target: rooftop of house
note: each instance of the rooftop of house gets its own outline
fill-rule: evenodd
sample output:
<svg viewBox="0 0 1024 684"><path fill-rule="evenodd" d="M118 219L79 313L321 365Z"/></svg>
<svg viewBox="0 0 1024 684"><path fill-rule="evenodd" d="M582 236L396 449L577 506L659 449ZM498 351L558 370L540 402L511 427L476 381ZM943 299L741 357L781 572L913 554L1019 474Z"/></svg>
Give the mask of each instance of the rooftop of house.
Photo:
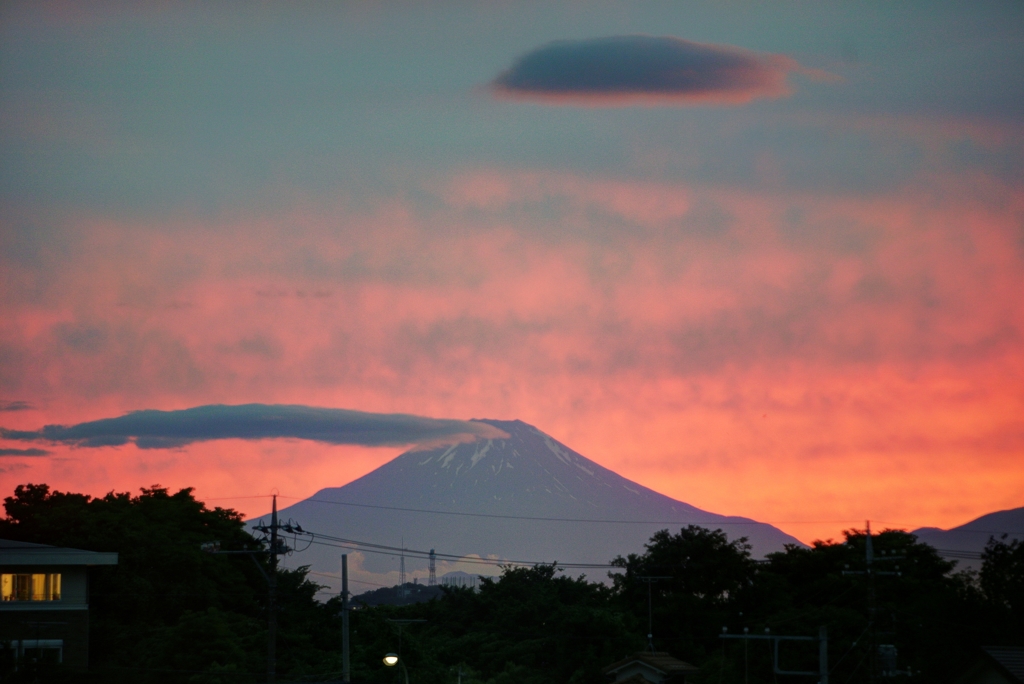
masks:
<svg viewBox="0 0 1024 684"><path fill-rule="evenodd" d="M677 674L696 672L699 668L683 661L677 659L665 652L657 652L644 651L637 652L626 658L603 668L604 674L613 674L631 664L638 662L651 668L667 676Z"/></svg>
<svg viewBox="0 0 1024 684"><path fill-rule="evenodd" d="M1020 682L1024 682L1024 647L1003 647L989 646L982 649L1000 668Z"/></svg>
<svg viewBox="0 0 1024 684"><path fill-rule="evenodd" d="M113 552L98 552L11 540L0 539L0 566L19 566L74 565L83 566L116 565L118 561L118 554Z"/></svg>

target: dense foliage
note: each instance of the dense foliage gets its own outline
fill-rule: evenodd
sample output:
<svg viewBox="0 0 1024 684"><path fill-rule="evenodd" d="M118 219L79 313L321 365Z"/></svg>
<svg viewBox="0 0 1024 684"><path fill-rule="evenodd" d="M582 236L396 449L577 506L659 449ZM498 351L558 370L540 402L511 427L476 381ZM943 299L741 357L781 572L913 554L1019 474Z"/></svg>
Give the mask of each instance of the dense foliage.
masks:
<svg viewBox="0 0 1024 684"><path fill-rule="evenodd" d="M90 664L99 681L256 681L266 670L267 621L266 614L267 584L258 566L246 555L214 555L201 551L202 543L219 540L224 549L257 549L256 541L245 531L239 513L221 508L207 509L187 488L173 494L160 487L142 489L138 496L113 492L101 498L50 491L46 485L17 486L14 496L5 498L6 519L0 519L0 538L119 553L118 565L90 569ZM305 580L305 571L279 572L279 670L298 674L329 663L337 639L330 637L335 606L315 601L317 586Z"/></svg>
<svg viewBox="0 0 1024 684"><path fill-rule="evenodd" d="M820 626L827 627L833 682L867 681L881 643L897 646L899 667L919 673L921 681L949 682L971 664L984 644L1024 644L1024 543L990 540L980 573L962 572L909 534L889 530L873 536L873 574L866 574L866 534L851 530L841 542L816 542L811 548L791 547L760 562L751 559L744 539L729 541L722 532L691 527L654 534L643 553L617 558L610 582L563 575L555 565L505 569L499 579L483 579L477 590L442 588L440 598L412 605L364 607L352 613L352 680L375 684L399 684L404 673L381 663L382 654L398 650L412 684L603 684L602 667L646 646L649 619L655 647L701 667L693 682L806 682L772 674L769 640L720 639L720 633L816 635ZM120 553L118 566L94 568L92 583L92 681L181 682L263 682L266 647L266 583L260 569L245 555L209 555L200 550L201 543L219 539L223 548L257 549L235 511L207 508L186 489L173 494L159 487L98 498L50 491L45 485L26 485L5 500L7 518L0 520L0 537ZM302 569L279 573L278 681L324 681L340 679L340 604L316 601L317 588ZM817 646L790 642L780 650L784 668L816 670Z"/></svg>

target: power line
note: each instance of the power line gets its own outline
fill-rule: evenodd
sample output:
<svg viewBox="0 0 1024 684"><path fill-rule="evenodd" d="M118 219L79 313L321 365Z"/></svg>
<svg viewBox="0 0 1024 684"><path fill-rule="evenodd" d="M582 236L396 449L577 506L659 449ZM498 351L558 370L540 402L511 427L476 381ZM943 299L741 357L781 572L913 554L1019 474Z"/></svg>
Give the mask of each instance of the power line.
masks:
<svg viewBox="0 0 1024 684"><path fill-rule="evenodd" d="M333 541L364 546L371 546L375 548L406 553L428 558L432 555L457 561L463 561L468 557L464 555L439 553L432 550L428 551L416 550L405 547L399 548L342 538L334 537L312 533L310 534ZM478 561L496 565L507 564L531 565L550 564L546 561L527 561L492 559L482 559ZM556 561L559 566L582 568L603 568L620 567L605 563L601 564L593 563L560 563Z"/></svg>
<svg viewBox="0 0 1024 684"><path fill-rule="evenodd" d="M307 574L321 576L341 581L341 576L326 573L311 571L307 571ZM352 579L350 577L349 582L359 583L370 586L383 587L387 587L389 586L376 583Z"/></svg>
<svg viewBox="0 0 1024 684"><path fill-rule="evenodd" d="M860 522L852 520L796 521L774 521L766 522L750 520L741 521L725 520L703 521L669 520L635 520L572 518L554 517L526 516L500 514L474 513L400 507L334 501L310 498L305 499L281 495L281 498L313 503L407 512L468 517L555 522L592 523L609 524L654 524L687 525L751 525L774 524L842 524Z"/></svg>
<svg viewBox="0 0 1024 684"><path fill-rule="evenodd" d="M597 519L552 517L507 515L501 514L474 513L366 504L278 495L279 498L298 501L334 505L406 512L471 517L552 522L566 522L612 524L647 524L694 525L708 526L715 525L761 525L857 524L860 520L849 519L829 520L753 520L739 521L727 520L705 521ZM996 530L965 530L952 528L943 532L990 534L997 535L1005 534L1012 535L1023 534L1018 531ZM239 499L268 498L274 495L252 495L250 496L220 497L205 499L209 501ZM911 528L915 526L878 520L884 525L892 525L898 528Z"/></svg>
<svg viewBox="0 0 1024 684"><path fill-rule="evenodd" d="M967 551L961 550L934 549L940 556L957 559L966 559L979 560L983 557L981 552Z"/></svg>
<svg viewBox="0 0 1024 684"><path fill-rule="evenodd" d="M391 556L399 555L402 550L398 548L328 537L321 535L315 535L331 541L319 541L315 539L310 543L318 545L355 550L360 552ZM551 565L551 561L532 561L501 559L493 559L475 558L453 554L447 554L435 553L437 557L450 559L454 562L476 565L497 566L511 565L512 566L531 567L539 565ZM554 564L563 569L612 569L620 567L610 564L582 563L564 563L555 561ZM429 552L415 551L406 548L405 553L415 557L429 559Z"/></svg>

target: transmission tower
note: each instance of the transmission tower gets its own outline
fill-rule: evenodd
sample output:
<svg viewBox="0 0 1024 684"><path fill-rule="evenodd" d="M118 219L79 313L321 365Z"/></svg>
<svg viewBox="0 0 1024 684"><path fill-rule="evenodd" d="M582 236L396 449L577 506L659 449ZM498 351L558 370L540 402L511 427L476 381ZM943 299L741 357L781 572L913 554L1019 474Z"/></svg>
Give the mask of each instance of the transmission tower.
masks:
<svg viewBox="0 0 1024 684"><path fill-rule="evenodd" d="M431 549L429 555L429 571L428 586L436 586L436 568L435 564L436 558L434 549Z"/></svg>

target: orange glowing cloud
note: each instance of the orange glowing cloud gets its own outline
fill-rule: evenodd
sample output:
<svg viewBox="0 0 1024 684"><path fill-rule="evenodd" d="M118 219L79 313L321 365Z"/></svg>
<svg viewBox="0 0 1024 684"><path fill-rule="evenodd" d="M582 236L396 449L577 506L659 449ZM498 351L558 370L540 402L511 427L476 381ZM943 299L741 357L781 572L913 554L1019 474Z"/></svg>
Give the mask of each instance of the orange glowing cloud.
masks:
<svg viewBox="0 0 1024 684"><path fill-rule="evenodd" d="M701 508L773 522L804 540L833 535L867 517L907 526L958 524L987 511L1021 505L1024 395L1024 313L1019 224L1024 195L994 183L978 189L953 182L873 197L785 194L537 170L469 169L423 184L433 195L430 211L396 198L288 207L275 214L172 218L147 223L78 216L62 227L67 250L43 250L29 268L6 262L1 370L5 428L32 432L47 423L81 424L145 407L171 411L212 403L304 404L458 418L520 418L624 475ZM0 465L0 488L32 480L96 493L145 485L194 486L206 497L264 494L273 487L296 497L345 483L398 452L284 439L231 439L149 451L132 444L97 450L47 444L50 456L7 455ZM9 438L0 447L13 451L28 445ZM236 504L251 515L264 503Z"/></svg>

